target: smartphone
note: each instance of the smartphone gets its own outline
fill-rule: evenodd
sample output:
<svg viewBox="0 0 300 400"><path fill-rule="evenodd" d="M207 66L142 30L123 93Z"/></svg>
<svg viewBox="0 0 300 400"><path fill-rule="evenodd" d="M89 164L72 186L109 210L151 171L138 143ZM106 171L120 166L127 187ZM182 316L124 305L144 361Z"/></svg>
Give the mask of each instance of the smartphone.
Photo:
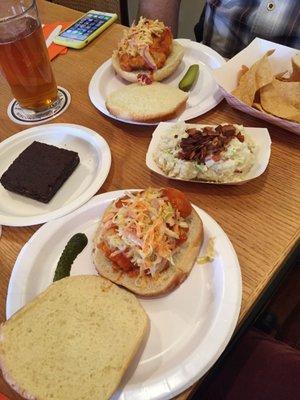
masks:
<svg viewBox="0 0 300 400"><path fill-rule="evenodd" d="M93 10L90 10L73 24L60 33L54 40L54 43L68 47L79 49L83 48L116 20L117 20L117 14L106 13Z"/></svg>

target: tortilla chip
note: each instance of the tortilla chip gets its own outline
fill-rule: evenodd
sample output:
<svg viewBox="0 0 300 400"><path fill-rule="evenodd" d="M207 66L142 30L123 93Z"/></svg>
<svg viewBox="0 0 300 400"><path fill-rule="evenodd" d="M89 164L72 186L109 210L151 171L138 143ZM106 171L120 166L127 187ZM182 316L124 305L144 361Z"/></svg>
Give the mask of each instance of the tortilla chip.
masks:
<svg viewBox="0 0 300 400"><path fill-rule="evenodd" d="M275 78L278 80L287 82L285 81L289 81L289 78L284 76L288 73L288 70L286 70L284 71L279 73L275 75Z"/></svg>
<svg viewBox="0 0 300 400"><path fill-rule="evenodd" d="M300 123L300 82L283 82L278 80L274 78L272 82L260 89L260 97L262 106L265 111L278 117L293 121Z"/></svg>
<svg viewBox="0 0 300 400"><path fill-rule="evenodd" d="M266 112L262 107L260 103L253 103L252 107L255 108L260 111L266 113Z"/></svg>
<svg viewBox="0 0 300 400"><path fill-rule="evenodd" d="M249 68L247 66L243 65L242 64L240 71L238 73L238 78L237 76L238 85L240 82L241 78L245 73L249 71Z"/></svg>
<svg viewBox="0 0 300 400"><path fill-rule="evenodd" d="M283 71L285 72L280 73L275 76L278 80L286 82L300 82L300 53L298 54L297 54L291 59L292 67L292 72L286 76L285 76L288 71Z"/></svg>
<svg viewBox="0 0 300 400"><path fill-rule="evenodd" d="M291 59L293 70L292 75L291 73L290 81L296 82L300 82L300 53L298 53Z"/></svg>
<svg viewBox="0 0 300 400"><path fill-rule="evenodd" d="M240 80L238 86L232 93L232 94L247 105L252 106L256 92L261 88L268 84L272 82L273 78L273 74L268 58L276 49L272 49L267 52L263 57L254 63L252 67L240 77Z"/></svg>

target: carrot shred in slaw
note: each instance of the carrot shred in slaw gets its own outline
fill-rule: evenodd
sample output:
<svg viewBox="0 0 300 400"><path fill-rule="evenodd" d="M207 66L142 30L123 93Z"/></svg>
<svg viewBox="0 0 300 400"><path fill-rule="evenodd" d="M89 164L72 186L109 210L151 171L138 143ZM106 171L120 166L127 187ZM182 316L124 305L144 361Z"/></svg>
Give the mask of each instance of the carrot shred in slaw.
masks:
<svg viewBox="0 0 300 400"><path fill-rule="evenodd" d="M174 264L173 256L180 244L186 240L189 227L189 217L182 217L178 209L173 206L169 200L163 189L156 189L150 188L141 192L129 192L122 198L115 201L106 216L104 217L98 240L98 247L103 249L104 244L109 250L104 253L113 261L120 255L127 258L139 276L148 275L154 276L165 269ZM115 263L114 267L121 268Z"/></svg>

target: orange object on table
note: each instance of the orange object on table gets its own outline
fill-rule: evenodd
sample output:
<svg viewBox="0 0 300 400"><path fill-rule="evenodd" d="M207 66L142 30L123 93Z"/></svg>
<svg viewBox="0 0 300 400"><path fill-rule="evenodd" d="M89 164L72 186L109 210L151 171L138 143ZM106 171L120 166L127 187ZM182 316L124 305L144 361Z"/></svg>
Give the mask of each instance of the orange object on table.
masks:
<svg viewBox="0 0 300 400"><path fill-rule="evenodd" d="M62 29L61 30L65 29L73 23L71 22L56 22L52 23L46 24L43 27L43 31L45 39L46 40L51 34L54 30L56 28L60 25L61 25ZM58 45L52 42L48 48L48 50L50 61L52 60L59 55L63 55L67 53L68 49L68 48L64 46Z"/></svg>

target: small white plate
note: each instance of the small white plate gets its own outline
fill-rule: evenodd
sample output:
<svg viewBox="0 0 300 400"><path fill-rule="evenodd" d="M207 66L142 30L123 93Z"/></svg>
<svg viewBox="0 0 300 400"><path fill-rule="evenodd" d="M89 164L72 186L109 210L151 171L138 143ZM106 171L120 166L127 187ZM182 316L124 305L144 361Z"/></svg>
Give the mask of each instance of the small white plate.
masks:
<svg viewBox="0 0 300 400"><path fill-rule="evenodd" d="M78 208L92 197L99 189L104 182L109 172L111 163L111 154L107 142L96 132L83 126L72 124L48 124L24 130L14 135L0 143L0 177L3 174L20 153L34 141L38 141L75 151L79 154L80 162L75 170L48 204L45 204L6 190L0 183L0 224L10 226L28 226L43 223L62 216Z"/></svg>
<svg viewBox="0 0 300 400"><path fill-rule="evenodd" d="M226 346L234 330L240 310L242 285L239 264L235 251L227 236L217 223L204 210L194 207L202 219L204 227L204 249L209 238L214 237L216 254L214 262L204 265L195 264L190 275L185 282L170 294L152 299L139 299L150 319L150 333L145 346L132 364L122 382L121 387L111 399L118 400L167 400L180 393L202 377L218 358ZM96 274L91 255L93 238L99 221L110 202L123 194L123 190L96 196L85 205L71 214L46 224L37 231L22 249L14 266L9 284L6 307L7 319L51 284L58 260L69 238L77 232L85 232L89 241L87 246L76 259L72 268L71 275Z"/></svg>
<svg viewBox="0 0 300 400"><path fill-rule="evenodd" d="M151 142L150 142L146 156L146 164L149 169L156 173L169 179L193 182L210 184L225 185L237 185L245 183L261 175L266 169L269 162L271 151L271 139L268 130L265 128L260 128L244 127L246 134L253 140L256 145L255 156L255 163L248 173L244 176L243 180L236 182L227 182L225 183L201 180L188 180L175 177L171 177L165 174L156 163L153 158L153 156L156 152L161 138L166 129L175 124L168 122L161 122L153 132ZM193 124L186 124L187 128L197 127L198 128L202 128L209 125Z"/></svg>
<svg viewBox="0 0 300 400"><path fill-rule="evenodd" d="M200 68L199 77L196 84L189 93L189 97L185 111L180 115L178 119L171 121L181 120L185 121L196 117L205 113L215 107L223 98L212 72L214 68L219 68L225 64L225 60L214 50L202 44L186 39L177 39L176 41L184 47L185 51L183 60L177 70L168 78L161 82L177 87L180 81L186 72L189 66L193 64L199 64ZM104 114L114 119L132 124L145 125L157 125L157 123L143 123L121 119L109 113L105 105L106 98L112 92L121 88L130 83L117 76L112 66L110 58L98 68L91 80L89 86L89 97L94 106Z"/></svg>

